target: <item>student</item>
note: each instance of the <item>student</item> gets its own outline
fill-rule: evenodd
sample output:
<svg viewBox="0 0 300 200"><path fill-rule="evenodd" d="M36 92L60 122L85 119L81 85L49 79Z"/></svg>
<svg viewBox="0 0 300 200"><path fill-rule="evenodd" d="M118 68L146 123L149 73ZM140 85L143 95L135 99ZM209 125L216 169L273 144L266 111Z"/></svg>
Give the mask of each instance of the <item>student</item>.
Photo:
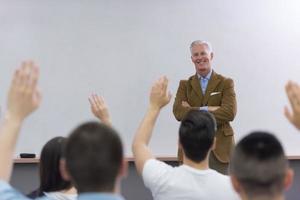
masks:
<svg viewBox="0 0 300 200"><path fill-rule="evenodd" d="M67 139L68 138L62 137L54 137L45 144L42 149L40 157L39 168L39 172L40 184L38 189L32 192L27 196L31 198L35 198L43 196L51 197L53 199L60 200L58 199L73 200L77 199L77 194L76 190L72 185L70 181L64 180L60 172L60 162L63 156L63 152Z"/></svg>
<svg viewBox="0 0 300 200"><path fill-rule="evenodd" d="M61 163L61 173L65 180L70 180L76 188L79 194L77 199L82 200L92 199L93 200L118 200L123 199L119 194L120 182L126 171L126 163L124 160L122 143L120 138L116 131L106 125L95 122L88 122L81 125L74 130L69 137L65 149L65 159ZM22 66L16 72L12 81L8 95L8 99L7 112L5 113L4 122L0 134L0 194L1 200L26 200L28 198L14 189L9 184L12 169L14 150L23 120L39 107L41 100L40 93L37 86L37 82L39 77L38 68L32 61L22 63ZM47 197L41 197L44 199L51 199Z"/></svg>
<svg viewBox="0 0 300 200"><path fill-rule="evenodd" d="M287 160L282 146L275 136L266 132L253 132L242 139L237 145L232 156L229 169L230 169L231 180L234 188L240 196L242 200L284 200L284 191L292 184L293 176L293 171L289 168Z"/></svg>
<svg viewBox="0 0 300 200"><path fill-rule="evenodd" d="M170 102L171 96L167 89L168 85L168 81L165 76L156 82L153 86L150 95L150 102L146 114L139 127L135 135L132 146L133 153L137 170L142 176L145 184L151 191L155 200L175 200L179 199L188 200L216 200L225 199L227 200L238 199L237 195L234 191L231 186L229 177L209 168L209 156L216 143L215 135L216 129L216 123L214 118L209 112L196 110L191 110L182 120L179 130L179 144L183 150L183 164L179 167L173 167L163 162L158 160L154 157L150 148L148 145L150 141L155 123L162 108Z"/></svg>

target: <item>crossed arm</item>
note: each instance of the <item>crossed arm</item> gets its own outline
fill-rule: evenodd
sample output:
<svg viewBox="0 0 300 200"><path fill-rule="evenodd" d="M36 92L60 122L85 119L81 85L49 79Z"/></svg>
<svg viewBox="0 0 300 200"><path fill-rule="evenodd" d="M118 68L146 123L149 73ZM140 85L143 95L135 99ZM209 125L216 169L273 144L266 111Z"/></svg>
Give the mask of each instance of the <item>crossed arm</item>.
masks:
<svg viewBox="0 0 300 200"><path fill-rule="evenodd" d="M234 88L234 84L232 79L226 79L224 83L224 87L222 91L223 94L220 106L209 106L207 107L207 111L211 112L214 116L216 118L217 124L220 124L228 122L233 120L236 114L237 107L236 104L236 98ZM178 88L173 108L173 112L177 120L181 121L187 112L192 109L200 109L200 107L195 107L191 106L188 102L186 81L181 81Z"/></svg>

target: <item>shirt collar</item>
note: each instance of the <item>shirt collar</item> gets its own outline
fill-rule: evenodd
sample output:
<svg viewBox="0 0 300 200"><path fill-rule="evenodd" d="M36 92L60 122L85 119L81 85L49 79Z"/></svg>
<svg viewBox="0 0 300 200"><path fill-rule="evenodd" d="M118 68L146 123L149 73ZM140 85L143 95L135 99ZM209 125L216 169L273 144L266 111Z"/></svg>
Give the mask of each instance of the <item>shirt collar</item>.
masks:
<svg viewBox="0 0 300 200"><path fill-rule="evenodd" d="M204 77L203 77L197 73L198 80L199 79L205 79L210 80L212 73L212 68L209 73Z"/></svg>
<svg viewBox="0 0 300 200"><path fill-rule="evenodd" d="M78 199L79 200L125 200L124 198L117 194L111 193L102 193L98 192L100 193L94 192L96 193L85 193L79 194Z"/></svg>

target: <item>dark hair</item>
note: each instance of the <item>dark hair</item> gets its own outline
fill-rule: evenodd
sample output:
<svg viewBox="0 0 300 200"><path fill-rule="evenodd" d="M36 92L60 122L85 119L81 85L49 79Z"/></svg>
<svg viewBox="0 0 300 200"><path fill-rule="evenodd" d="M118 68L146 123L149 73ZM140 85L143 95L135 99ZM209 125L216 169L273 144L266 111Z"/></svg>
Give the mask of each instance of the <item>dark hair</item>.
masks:
<svg viewBox="0 0 300 200"><path fill-rule="evenodd" d="M116 131L109 127L101 123L95 122L87 122L76 128L71 134L67 142L65 154L67 168L71 176L73 182L79 193L86 192L111 192L114 188L117 176L120 171L123 159L123 150L121 140Z"/></svg>
<svg viewBox="0 0 300 200"><path fill-rule="evenodd" d="M64 137L55 137L47 142L42 149L40 157L39 171L40 175L40 185L38 194L39 196L43 196L43 192L47 192L58 191L71 188L71 182L69 181L65 181L62 177L59 169L60 161L62 157L66 142L66 138Z"/></svg>
<svg viewBox="0 0 300 200"><path fill-rule="evenodd" d="M229 170L232 175L238 180L245 191L246 195L251 198L264 195L271 196L282 193L284 188L283 183L288 163L284 153L283 147L275 136L269 133L265 132L252 132L241 140L237 145L233 153L230 164Z"/></svg>
<svg viewBox="0 0 300 200"><path fill-rule="evenodd" d="M179 139L186 157L195 162L200 162L204 160L213 144L215 136L216 128L216 123L213 115L208 112L204 111L194 110L190 110L186 115L182 121L179 130Z"/></svg>

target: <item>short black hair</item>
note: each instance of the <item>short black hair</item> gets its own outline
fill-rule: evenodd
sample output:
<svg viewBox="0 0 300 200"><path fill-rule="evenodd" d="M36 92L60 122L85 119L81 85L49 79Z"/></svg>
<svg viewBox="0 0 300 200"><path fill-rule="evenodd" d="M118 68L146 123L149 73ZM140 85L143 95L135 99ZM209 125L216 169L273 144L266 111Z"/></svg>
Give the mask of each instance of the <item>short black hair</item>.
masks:
<svg viewBox="0 0 300 200"><path fill-rule="evenodd" d="M73 182L79 193L86 192L110 192L114 189L117 176L120 171L123 160L123 149L121 140L117 132L113 129L101 123L95 122L88 122L81 125L74 130L69 137L66 146L65 153L66 165Z"/></svg>
<svg viewBox="0 0 300 200"><path fill-rule="evenodd" d="M216 122L214 116L208 112L197 110L190 110L186 115L182 121L179 130L179 140L185 154L187 158L195 162L199 162L203 161L206 157L213 144L215 136L216 128Z"/></svg>
<svg viewBox="0 0 300 200"><path fill-rule="evenodd" d="M272 134L267 132L256 131L251 133L242 139L239 142L234 150L231 160L229 170L231 175L233 175L238 180L245 191L246 195L251 198L261 196L271 196L282 193L284 188L284 179L286 171L288 167L288 163L282 146L278 139Z"/></svg>
<svg viewBox="0 0 300 200"><path fill-rule="evenodd" d="M67 139L64 137L55 137L48 141L43 147L40 156L39 170L40 176L40 185L38 191L38 196L44 196L43 192L50 192L63 190L71 188L71 182L69 181L64 180L61 175L59 168L60 164L60 161L63 156L63 151L65 147L66 141Z"/></svg>

